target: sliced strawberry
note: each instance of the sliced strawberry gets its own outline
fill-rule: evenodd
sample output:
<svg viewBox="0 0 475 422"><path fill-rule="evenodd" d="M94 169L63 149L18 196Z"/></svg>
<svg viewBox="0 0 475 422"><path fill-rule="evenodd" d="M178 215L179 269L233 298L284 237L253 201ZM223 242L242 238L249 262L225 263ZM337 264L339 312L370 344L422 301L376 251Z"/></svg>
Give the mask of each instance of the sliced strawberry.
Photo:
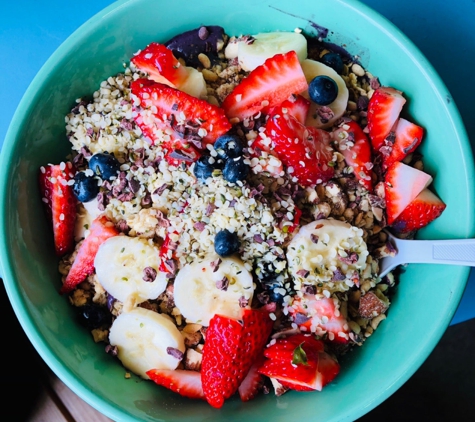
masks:
<svg viewBox="0 0 475 422"><path fill-rule="evenodd" d="M264 384L264 377L258 370L264 362L264 358L262 355L258 357L249 370L243 381L241 383L238 388L238 392L240 397L243 402L249 401L256 397L262 388Z"/></svg>
<svg viewBox="0 0 475 422"><path fill-rule="evenodd" d="M385 177L385 195L387 218L388 225L392 225L396 219L403 211L432 181L432 177L421 171L400 162L395 162L387 171Z"/></svg>
<svg viewBox="0 0 475 422"><path fill-rule="evenodd" d="M131 91L140 101L141 109L138 114L141 118L136 124L149 126L147 133L151 140L157 143L163 142L163 137L158 136L157 131L164 127L172 129L179 134L178 138L187 138L199 139L212 144L217 138L230 130L231 126L222 109L207 102L165 85L151 82L145 79L139 79L131 83Z"/></svg>
<svg viewBox="0 0 475 422"><path fill-rule="evenodd" d="M278 105L288 98L292 94L298 94L306 90L309 87L295 51L291 51L284 54L277 54L271 58L267 59L262 65L256 68L245 78L234 89L225 99L222 105L226 115L230 119L238 118L241 121L254 115L266 107L273 107Z"/></svg>
<svg viewBox="0 0 475 422"><path fill-rule="evenodd" d="M239 362L238 362L240 369L245 375L254 362L256 358L260 355L266 344L273 327L273 322L266 310L252 309L245 309L243 313L243 330L239 353Z"/></svg>
<svg viewBox="0 0 475 422"><path fill-rule="evenodd" d="M323 350L323 343L317 340L312 336L306 336L301 334L297 334L289 337L278 339L264 351L267 359L258 371L269 377L277 379L281 384L289 388L299 391L305 391L320 390L329 382L333 380L339 371L339 364Z"/></svg>
<svg viewBox="0 0 475 422"><path fill-rule="evenodd" d="M77 200L74 194L72 185L67 183L74 178L75 170L70 162L57 165L48 165L40 168L39 179L40 191L48 216L51 220L54 237L55 250L58 257L74 251L74 232L76 217L77 215L76 210Z"/></svg>
<svg viewBox="0 0 475 422"><path fill-rule="evenodd" d="M292 176L296 177L299 183L304 186L311 186L329 180L334 174L334 169L331 165L333 157L333 149L329 146L330 140L330 136L326 131L311 127L307 128L296 120L294 117L285 112L282 107L274 109L266 124L265 131L266 136L271 139L274 152L287 168L287 172Z"/></svg>
<svg viewBox="0 0 475 422"><path fill-rule="evenodd" d="M243 313L243 323L217 314L212 318L206 333L206 341L204 346L201 373L203 388L207 401L214 407L220 408L226 399L235 393L249 371L252 365L261 354L270 334L273 323L267 310L256 310L246 309Z"/></svg>
<svg viewBox="0 0 475 422"><path fill-rule="evenodd" d="M392 224L395 230L401 233L404 233L420 229L439 217L446 207L446 204L432 192L426 188L419 193L416 197L402 212Z"/></svg>
<svg viewBox="0 0 475 422"><path fill-rule="evenodd" d="M321 340L317 340L313 335L299 333L288 337L277 339L279 340L267 346L264 351L264 356L270 359L279 360L293 360L295 351L298 346L302 344L306 344L305 350L307 354L307 358L312 357L317 358L319 353L324 351L324 344Z"/></svg>
<svg viewBox="0 0 475 422"><path fill-rule="evenodd" d="M385 142L384 146L380 148L383 158L383 170L387 169L394 163L398 161L402 161L406 156L416 150L416 149L421 143L424 132L423 128L400 117L395 127L394 138L389 137Z"/></svg>
<svg viewBox="0 0 475 422"><path fill-rule="evenodd" d="M195 371L185 370L152 369L145 373L157 384L167 388L185 397L195 399L205 399L201 381L201 374Z"/></svg>
<svg viewBox="0 0 475 422"><path fill-rule="evenodd" d="M136 54L131 60L138 69L149 74L149 77L156 82L174 86L181 85L189 74L186 69L175 57L172 51L165 46L156 42L152 42L147 47Z"/></svg>
<svg viewBox="0 0 475 422"><path fill-rule="evenodd" d="M347 343L349 338L349 328L348 323L335 304L334 299L328 298L316 299L314 295L305 294L302 298L296 296L289 311L294 321L302 329L306 329L307 331L316 330L316 333L322 335L327 334L326 339L336 343Z"/></svg>
<svg viewBox="0 0 475 422"><path fill-rule="evenodd" d="M367 190L372 191L372 157L371 146L367 136L357 122L353 121L341 123L340 127L333 132L333 137L337 143L338 148L343 155L347 164L352 167L355 176Z"/></svg>
<svg viewBox="0 0 475 422"><path fill-rule="evenodd" d="M300 123L305 124L305 123L310 106L310 101L303 96L299 95L292 94L289 98L285 100L280 104L276 107L281 107L286 110L286 112L296 118ZM265 114L275 114L273 111L274 108L267 107L261 111Z"/></svg>
<svg viewBox="0 0 475 422"><path fill-rule="evenodd" d="M60 291L61 294L69 293L80 283L86 279L86 277L94 272L94 259L101 244L105 242L108 238L119 235L119 231L115 227L113 223L108 220L105 216L100 216L93 221L91 227L90 232L81 245L69 272Z"/></svg>
<svg viewBox="0 0 475 422"><path fill-rule="evenodd" d="M219 315L215 315L210 321L209 327L206 332L206 341L204 346L201 370L201 377L204 394L209 404L216 408L221 408L225 400L235 393L242 379L239 379L237 375L236 361L239 351L240 340L242 336L243 327L241 323L235 320Z"/></svg>
<svg viewBox="0 0 475 422"><path fill-rule="evenodd" d="M402 108L406 101L401 92L389 87L380 87L374 92L368 105L368 112L367 116L368 122L368 128L370 137L374 151L378 152L383 145L386 138L390 133L399 117Z"/></svg>
<svg viewBox="0 0 475 422"><path fill-rule="evenodd" d="M322 388L329 383L339 374L340 366L336 359L332 357L332 356L325 352L320 352L319 354L318 371L321 376L321 380Z"/></svg>

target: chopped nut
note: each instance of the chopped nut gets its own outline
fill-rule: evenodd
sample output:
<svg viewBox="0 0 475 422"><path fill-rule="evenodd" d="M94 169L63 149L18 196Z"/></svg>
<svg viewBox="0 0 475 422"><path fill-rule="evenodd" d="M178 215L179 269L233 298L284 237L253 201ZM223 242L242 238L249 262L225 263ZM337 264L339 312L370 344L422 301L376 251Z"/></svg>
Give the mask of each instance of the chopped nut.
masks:
<svg viewBox="0 0 475 422"><path fill-rule="evenodd" d="M365 295L360 298L359 310L359 314L364 318L373 318L385 312L388 308L388 304L384 303L375 293L371 292L367 292Z"/></svg>

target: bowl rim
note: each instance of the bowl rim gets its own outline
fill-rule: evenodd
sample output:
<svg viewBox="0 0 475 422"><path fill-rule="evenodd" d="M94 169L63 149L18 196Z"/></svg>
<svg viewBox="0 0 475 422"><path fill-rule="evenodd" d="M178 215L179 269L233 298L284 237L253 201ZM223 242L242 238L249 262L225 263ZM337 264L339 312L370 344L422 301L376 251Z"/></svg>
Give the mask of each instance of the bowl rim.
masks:
<svg viewBox="0 0 475 422"><path fill-rule="evenodd" d="M57 376L79 397L105 415L115 420L129 420L130 415L118 409L105 399L96 395L85 387L82 383L59 359L51 350L36 328L33 318L26 305L10 263L14 260L5 241L9 229L6 225L6 212L1 212L0 217L0 241L2 245L0 256L0 272L9 300L20 323L27 336L41 357ZM371 22L395 42L407 55L411 57L439 97L450 119L446 124L451 124L463 151L462 163L467 175L467 190L465 194L470 204L475 205L475 174L473 154L466 130L456 105L443 81L428 60L406 35L389 20L365 4L357 0L335 0ZM17 107L7 131L0 155L0 166L7 170L0 174L0 206L3 211L8 207L9 178L12 168L12 156L16 138L22 122L22 116L27 115L40 87L44 82L50 72L76 44L80 42L84 35L96 29L108 15L142 0L117 0L91 17L79 27L57 48L40 69L28 87ZM434 335L426 345L424 352L407 365L406 369L396 381L369 403L362 403L359 409L352 409L351 415L347 412L342 420L346 420L353 415L360 417L368 412L385 400L406 382L419 367L439 341L443 331L439 335ZM461 278L465 279L453 298L456 303L460 302L470 271L468 267L460 270ZM467 215L467 232L473 235L475 231L475 213ZM457 307L441 323L447 327Z"/></svg>

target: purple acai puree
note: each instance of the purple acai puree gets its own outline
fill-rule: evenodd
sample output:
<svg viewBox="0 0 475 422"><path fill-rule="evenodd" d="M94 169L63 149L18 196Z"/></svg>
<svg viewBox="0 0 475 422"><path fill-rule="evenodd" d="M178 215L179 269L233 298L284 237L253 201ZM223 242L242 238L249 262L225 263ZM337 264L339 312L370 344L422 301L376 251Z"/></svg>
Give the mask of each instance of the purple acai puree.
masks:
<svg viewBox="0 0 475 422"><path fill-rule="evenodd" d="M222 45L224 41L224 29L219 26L202 26L186 32L185 32L174 37L165 43L168 48L173 51L175 57L184 59L187 65L196 67L201 66L198 56L202 53L207 55L212 60L217 56L218 46L220 44Z"/></svg>

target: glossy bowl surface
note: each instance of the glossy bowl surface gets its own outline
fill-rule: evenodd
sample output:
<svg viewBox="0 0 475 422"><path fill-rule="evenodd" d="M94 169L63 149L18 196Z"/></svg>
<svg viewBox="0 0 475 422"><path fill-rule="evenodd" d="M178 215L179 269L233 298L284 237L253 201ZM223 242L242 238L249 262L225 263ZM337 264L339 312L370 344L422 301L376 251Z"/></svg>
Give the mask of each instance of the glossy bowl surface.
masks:
<svg viewBox="0 0 475 422"><path fill-rule="evenodd" d="M427 171L434 176L433 188L449 206L440 218L418 234L420 238L466 238L475 235L474 212L474 170L469 143L454 102L430 64L404 35L389 22L367 7L353 0L303 0L291 2L280 0L242 0L238 3L209 0L199 2L150 0L117 1L91 19L67 39L41 69L24 96L11 123L1 156L0 195L1 220L0 231L2 272L9 297L24 329L41 356L59 377L84 400L112 419L119 421L270 421L317 420L321 422L354 420L381 403L413 374L433 349L451 320L464 290L469 270L463 267L412 265L402 274L399 288L387 318L363 347L343 358L341 374L321 393L288 393L280 397L270 394L245 404L233 398L219 411L202 402L188 400L135 377L125 380L123 368L104 352L102 345L94 344L88 332L77 324L67 300L57 293L60 282L50 232L45 222L37 186L37 173L41 164L63 160L69 148L64 129L64 118L77 97L91 94L103 79L120 71L132 54L152 41L164 41L181 32L203 25L220 24L230 35L299 28L314 34L321 27L330 28L329 40L358 55L364 65L385 84L402 90L408 100L405 112L428 131L422 147Z"/></svg>

